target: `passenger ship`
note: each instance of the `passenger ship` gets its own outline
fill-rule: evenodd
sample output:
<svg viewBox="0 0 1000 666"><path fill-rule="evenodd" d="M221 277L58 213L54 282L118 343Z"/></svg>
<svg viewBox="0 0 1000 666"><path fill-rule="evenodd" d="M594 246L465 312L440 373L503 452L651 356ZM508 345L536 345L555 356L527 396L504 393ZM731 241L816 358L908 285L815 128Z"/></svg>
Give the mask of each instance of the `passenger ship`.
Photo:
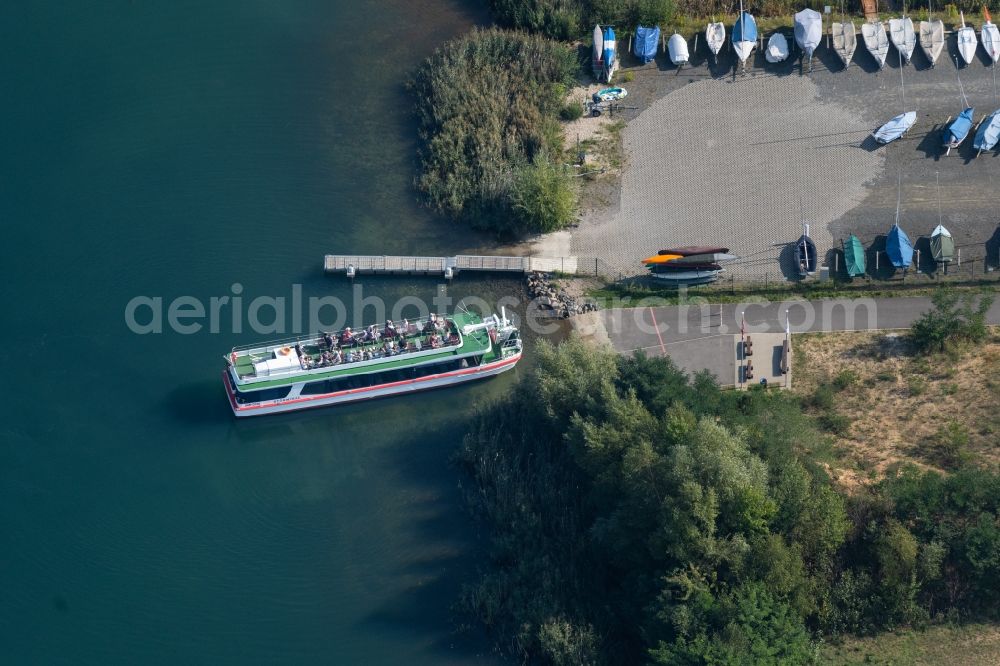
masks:
<svg viewBox="0 0 1000 666"><path fill-rule="evenodd" d="M343 331L274 342L263 345L234 348L227 357L223 379L231 408L237 417L261 415L338 404L447 386L499 374L514 367L521 357L522 343L517 329L507 320L505 310L484 318L470 312L461 312L449 317L432 317L420 321L386 322L385 326L370 326L361 332Z"/></svg>

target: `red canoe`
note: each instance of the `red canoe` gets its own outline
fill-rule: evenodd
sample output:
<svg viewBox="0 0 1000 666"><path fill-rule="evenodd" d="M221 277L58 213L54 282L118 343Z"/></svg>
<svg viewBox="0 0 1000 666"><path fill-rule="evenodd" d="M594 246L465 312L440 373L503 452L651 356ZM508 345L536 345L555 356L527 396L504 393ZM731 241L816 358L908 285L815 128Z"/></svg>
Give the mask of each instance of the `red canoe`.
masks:
<svg viewBox="0 0 1000 666"><path fill-rule="evenodd" d="M672 254L684 256L707 254L725 254L729 252L729 248L706 246L684 246L680 247L660 250L658 254L663 255Z"/></svg>

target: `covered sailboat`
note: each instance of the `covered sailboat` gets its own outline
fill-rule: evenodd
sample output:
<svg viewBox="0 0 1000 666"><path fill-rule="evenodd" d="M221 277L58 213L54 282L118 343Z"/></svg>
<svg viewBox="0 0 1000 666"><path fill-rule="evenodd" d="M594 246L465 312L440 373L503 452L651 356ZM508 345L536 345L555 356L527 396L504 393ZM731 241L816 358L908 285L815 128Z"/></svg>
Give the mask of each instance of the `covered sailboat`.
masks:
<svg viewBox="0 0 1000 666"><path fill-rule="evenodd" d="M995 65L1000 57L1000 30L996 25L992 23L990 13L984 5L983 12L984 22L982 26L980 37L984 49Z"/></svg>
<svg viewBox="0 0 1000 666"><path fill-rule="evenodd" d="M647 27L639 25L636 29L634 40L633 52L635 56L641 63L645 64L653 60L656 55L660 39L660 28L657 26Z"/></svg>
<svg viewBox="0 0 1000 666"><path fill-rule="evenodd" d="M746 67L746 62L756 45L756 41L758 37L757 25L754 17L748 12L742 10L742 0L740 15L733 26L732 35L732 41L733 47L742 66Z"/></svg>
<svg viewBox="0 0 1000 666"><path fill-rule="evenodd" d="M973 125L974 108L969 107L964 110L951 124L947 126L943 134L942 145L947 151L958 147L965 139L968 135Z"/></svg>
<svg viewBox="0 0 1000 666"><path fill-rule="evenodd" d="M914 251L912 243L906 233L902 230L897 221L890 230L886 240L886 252L892 265L896 268L909 268L911 265Z"/></svg>
<svg viewBox="0 0 1000 666"><path fill-rule="evenodd" d="M845 260L845 269L849 277L855 277L864 275L866 271L866 262L864 249L860 241L853 233L843 245L843 249Z"/></svg>
<svg viewBox="0 0 1000 666"><path fill-rule="evenodd" d="M886 123L873 133L874 137L879 144L887 144L900 138L912 127L916 119L916 112L911 111L896 116Z"/></svg>
<svg viewBox="0 0 1000 666"><path fill-rule="evenodd" d="M933 231L930 238L930 245L933 259L939 263L948 263L953 261L955 249L954 241L951 234L943 225L939 224Z"/></svg>
<svg viewBox="0 0 1000 666"><path fill-rule="evenodd" d="M715 56L717 56L725 42L725 27L723 22L713 22L707 25L705 33L706 42L711 53Z"/></svg>
<svg viewBox="0 0 1000 666"><path fill-rule="evenodd" d="M776 31L769 38L765 52L765 59L770 63L776 63L783 62L789 56L789 49L787 40L784 35L780 31Z"/></svg>
<svg viewBox="0 0 1000 666"><path fill-rule="evenodd" d="M618 67L618 58L615 32L611 26L607 26L604 30L603 35L603 64L602 71L605 81L610 82Z"/></svg>
<svg viewBox="0 0 1000 666"><path fill-rule="evenodd" d="M595 79L600 79L604 70L604 59L603 36L603 31L599 25L595 25L592 37L593 41L592 54L592 68Z"/></svg>
<svg viewBox="0 0 1000 666"><path fill-rule="evenodd" d="M980 125L976 133L973 146L978 153L991 150L997 145L1000 140L1000 109L998 109L984 119Z"/></svg>
<svg viewBox="0 0 1000 666"><path fill-rule="evenodd" d="M920 45L932 66L934 66L944 47L944 24L940 19L934 20L930 20L930 1L929 3L929 20L920 22Z"/></svg>
<svg viewBox="0 0 1000 666"><path fill-rule="evenodd" d="M957 42L958 50L964 61L967 65L971 64L974 58L978 46L974 28L965 24L964 17L964 12L960 12L961 22L961 27L957 32Z"/></svg>
<svg viewBox="0 0 1000 666"><path fill-rule="evenodd" d="M803 51L810 64L811 69L813 53L822 39L822 15L814 10L808 8L794 14L794 33L795 41Z"/></svg>
<svg viewBox="0 0 1000 666"><path fill-rule="evenodd" d="M843 0L841 3L841 21L831 23L831 33L834 50L842 61L845 67L849 67L857 46L856 29L853 21L847 21L843 12Z"/></svg>
<svg viewBox="0 0 1000 666"><path fill-rule="evenodd" d="M689 52L687 42L682 36L675 32L668 41L668 52L671 62L678 67L680 67L689 62Z"/></svg>
<svg viewBox="0 0 1000 666"><path fill-rule="evenodd" d="M880 68L884 68L889 48L889 39L884 26L878 19L875 13L873 18L869 18L867 22L862 25L862 35L866 48L875 60ZM865 16L869 16L867 10Z"/></svg>
<svg viewBox="0 0 1000 666"><path fill-rule="evenodd" d="M889 20L889 31L891 40L893 44L900 52L905 62L909 63L916 45L916 36L912 20L905 13L905 5L903 18L894 18Z"/></svg>

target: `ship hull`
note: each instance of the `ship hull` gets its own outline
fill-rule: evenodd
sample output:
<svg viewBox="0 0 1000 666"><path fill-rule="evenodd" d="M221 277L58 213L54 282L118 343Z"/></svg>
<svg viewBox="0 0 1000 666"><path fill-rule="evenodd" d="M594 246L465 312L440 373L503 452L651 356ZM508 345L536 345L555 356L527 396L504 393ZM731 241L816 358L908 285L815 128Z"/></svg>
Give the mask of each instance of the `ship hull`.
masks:
<svg viewBox="0 0 1000 666"><path fill-rule="evenodd" d="M281 413L323 407L446 387L495 376L513 368L521 357L521 353L476 367L463 369L424 377L368 387L315 395L302 395L271 401L241 404L237 402L227 370L223 372L223 381L231 408L235 416L239 418ZM299 391L293 390L292 396Z"/></svg>

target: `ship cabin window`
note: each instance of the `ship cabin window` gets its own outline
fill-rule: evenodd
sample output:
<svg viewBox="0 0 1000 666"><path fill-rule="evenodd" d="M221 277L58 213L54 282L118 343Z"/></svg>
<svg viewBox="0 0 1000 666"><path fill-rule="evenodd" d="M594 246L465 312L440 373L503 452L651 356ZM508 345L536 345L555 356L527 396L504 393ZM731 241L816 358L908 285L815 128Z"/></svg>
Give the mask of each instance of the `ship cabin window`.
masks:
<svg viewBox="0 0 1000 666"><path fill-rule="evenodd" d="M469 367L469 361L465 359L452 359L447 361L415 367L390 369L379 372L309 382L302 387L301 395L320 395L348 390L358 389L416 379L438 374L450 372ZM477 365L482 357L478 357L473 363Z"/></svg>
<svg viewBox="0 0 1000 666"><path fill-rule="evenodd" d="M289 385L283 387L279 387L254 391L236 391L236 400L240 403L249 403L264 402L283 399L289 395L291 388Z"/></svg>

